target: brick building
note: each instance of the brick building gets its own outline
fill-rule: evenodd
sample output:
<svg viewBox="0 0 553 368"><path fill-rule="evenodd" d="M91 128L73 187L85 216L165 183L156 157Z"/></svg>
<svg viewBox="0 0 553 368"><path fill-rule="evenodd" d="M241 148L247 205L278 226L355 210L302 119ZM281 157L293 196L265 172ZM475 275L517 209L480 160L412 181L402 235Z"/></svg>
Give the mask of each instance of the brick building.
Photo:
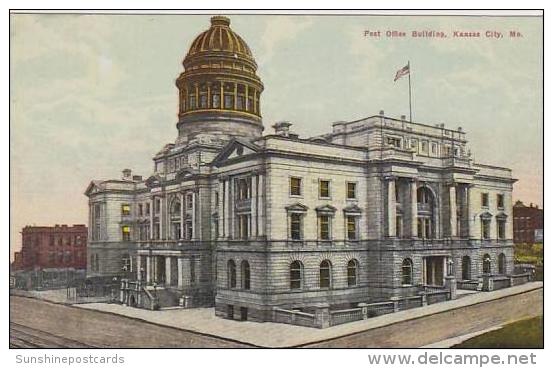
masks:
<svg viewBox="0 0 553 368"><path fill-rule="evenodd" d="M260 109L263 86L256 72L257 66L248 45L231 29L228 17L212 17L211 27L193 41L183 62L184 71L176 81L179 92L178 137L154 156L153 173L144 179L125 169L121 179L92 181L85 192L89 199L89 224L88 271L91 276L118 276L130 271L137 281L123 287L122 298L128 305L145 307L156 298L163 307L184 299L184 306L214 306L218 316L261 321L273 320L275 308L310 310L324 304L332 308L417 295L426 287L444 288L448 277L475 283L485 275L510 275L513 271L512 214L511 196L514 180L510 169L473 162L463 128L448 129L442 124L424 124L386 116L383 112L360 120L334 123L329 134L304 139L291 132L289 121L273 124L274 133L264 135Z"/></svg>
<svg viewBox="0 0 553 368"><path fill-rule="evenodd" d="M540 209L537 205L531 204L527 207L522 201L516 201L513 207L513 227L514 243L516 244L525 243L530 244L543 242L543 231L544 227L543 216L543 209Z"/></svg>
<svg viewBox="0 0 553 368"><path fill-rule="evenodd" d="M41 286L44 280L55 280L59 282L63 279L80 274L84 275L86 268L86 251L88 232L86 225L56 225L52 227L44 226L27 226L22 229L22 247L19 252L15 252L13 270L20 276L28 276L35 279L31 282L34 286Z"/></svg>

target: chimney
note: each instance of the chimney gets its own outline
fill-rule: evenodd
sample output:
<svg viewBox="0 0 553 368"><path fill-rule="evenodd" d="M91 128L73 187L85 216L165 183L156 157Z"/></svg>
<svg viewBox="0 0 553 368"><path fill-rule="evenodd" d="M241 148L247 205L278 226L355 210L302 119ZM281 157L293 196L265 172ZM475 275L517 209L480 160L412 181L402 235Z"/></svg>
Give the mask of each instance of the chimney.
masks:
<svg viewBox="0 0 553 368"><path fill-rule="evenodd" d="M406 119L406 115L401 115L400 120L405 121Z"/></svg>
<svg viewBox="0 0 553 368"><path fill-rule="evenodd" d="M132 172L131 169L124 169L122 172L122 179L125 180L131 180L131 176Z"/></svg>
<svg viewBox="0 0 553 368"><path fill-rule="evenodd" d="M384 116L385 113L384 110L380 110L379 113L380 116Z"/></svg>
<svg viewBox="0 0 553 368"><path fill-rule="evenodd" d="M284 137L289 137L290 133L290 126L293 124L288 121L283 121L275 123L272 127L275 130L275 134Z"/></svg>

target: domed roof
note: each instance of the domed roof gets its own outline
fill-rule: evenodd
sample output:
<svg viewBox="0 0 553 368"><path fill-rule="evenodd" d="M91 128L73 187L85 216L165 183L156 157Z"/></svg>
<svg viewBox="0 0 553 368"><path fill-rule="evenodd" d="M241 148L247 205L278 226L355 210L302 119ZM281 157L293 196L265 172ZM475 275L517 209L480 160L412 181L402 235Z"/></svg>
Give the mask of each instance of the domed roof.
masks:
<svg viewBox="0 0 553 368"><path fill-rule="evenodd" d="M243 39L230 28L230 19L223 16L215 16L211 18L211 26L208 30L203 32L195 38L187 54L186 59L208 53L219 52L228 53L235 57L239 56L244 57L253 61L253 56L249 47Z"/></svg>

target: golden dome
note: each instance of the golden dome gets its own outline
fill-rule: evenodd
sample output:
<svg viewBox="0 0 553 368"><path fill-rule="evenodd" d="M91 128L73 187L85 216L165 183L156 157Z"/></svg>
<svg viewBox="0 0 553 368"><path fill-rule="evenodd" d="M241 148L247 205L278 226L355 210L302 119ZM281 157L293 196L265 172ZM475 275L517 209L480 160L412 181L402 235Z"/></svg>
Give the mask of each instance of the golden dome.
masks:
<svg viewBox="0 0 553 368"><path fill-rule="evenodd" d="M249 47L243 39L230 28L230 19L223 16L215 16L211 18L211 27L196 37L191 46L186 57L187 59L196 56L200 56L217 52L228 53L233 56L238 56L253 60L253 56Z"/></svg>
<svg viewBox="0 0 553 368"><path fill-rule="evenodd" d="M213 16L211 20L210 28L197 36L193 41L183 62L184 70L176 80L176 84L179 90L179 129L192 129L191 124L199 125L209 121L218 123L210 125L214 129L223 129L220 122L224 120L235 123L235 128L240 124L254 124L252 136L259 135L262 129L260 101L262 92L264 88L260 78L256 75L257 65L249 47L243 39L230 28L230 19L223 16ZM223 128L230 129L230 125Z"/></svg>

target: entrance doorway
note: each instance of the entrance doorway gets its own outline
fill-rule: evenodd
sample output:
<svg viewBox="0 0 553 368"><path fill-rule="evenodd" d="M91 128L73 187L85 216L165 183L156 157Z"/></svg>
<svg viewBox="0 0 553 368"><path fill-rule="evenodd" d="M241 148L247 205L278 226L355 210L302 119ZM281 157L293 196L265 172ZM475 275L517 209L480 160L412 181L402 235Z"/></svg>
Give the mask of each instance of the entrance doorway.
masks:
<svg viewBox="0 0 553 368"><path fill-rule="evenodd" d="M444 276L446 257L442 256L431 256L429 257L424 257L423 260L424 264L423 265L425 269L424 274L424 284L434 286L444 286Z"/></svg>

